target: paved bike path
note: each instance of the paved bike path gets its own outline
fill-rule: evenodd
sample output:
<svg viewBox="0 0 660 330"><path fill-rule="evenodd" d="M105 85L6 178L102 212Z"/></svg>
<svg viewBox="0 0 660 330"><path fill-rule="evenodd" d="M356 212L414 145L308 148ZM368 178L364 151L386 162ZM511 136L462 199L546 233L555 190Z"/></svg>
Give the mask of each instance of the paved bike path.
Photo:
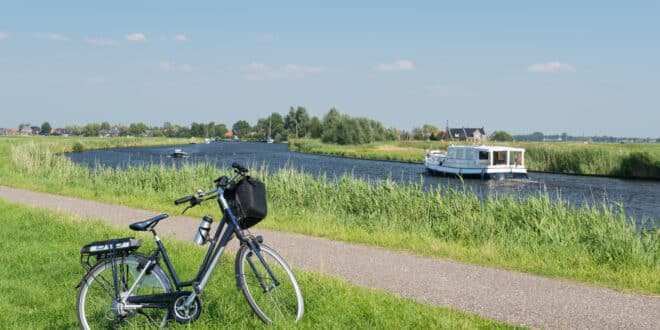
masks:
<svg viewBox="0 0 660 330"><path fill-rule="evenodd" d="M337 276L357 285L384 290L425 303L459 309L513 324L552 329L611 329L616 328L639 329L660 329L660 297L621 293L613 290L521 273L501 270L426 257L365 246L300 235L265 230L257 228L250 230L256 234L262 234L268 244L277 250L290 265L297 268ZM124 227L133 222L155 216L157 212L0 186L0 198L9 201L68 212L82 217L103 219L114 225ZM172 216L158 225L159 237L169 236L192 242L199 219L177 216Z"/></svg>

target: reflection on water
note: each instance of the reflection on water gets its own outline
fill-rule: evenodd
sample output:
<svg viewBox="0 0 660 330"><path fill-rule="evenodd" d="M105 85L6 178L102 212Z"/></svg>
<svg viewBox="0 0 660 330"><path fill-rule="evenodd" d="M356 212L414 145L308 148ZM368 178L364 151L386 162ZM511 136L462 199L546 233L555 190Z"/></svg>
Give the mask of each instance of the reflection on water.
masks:
<svg viewBox="0 0 660 330"><path fill-rule="evenodd" d="M224 142L216 143L181 146L176 146L189 154L189 159L180 159L167 157L174 151L175 146L127 148L104 150L98 150L68 154L74 162L87 164L92 167L99 164L115 167L138 166L154 164L177 164L199 162L210 162L219 167L229 167L234 160L250 166L266 166L270 171L289 166L314 175L324 174L331 178L349 174L355 177L376 180L389 178L397 182L410 182L423 185L424 189L452 187L459 190L468 189L480 196L503 196L512 194L520 198L531 195L547 194L553 198L560 198L575 206L608 204L615 206L620 202L628 216L633 216L638 224L645 222L645 226L660 227L660 181L628 180L609 178L572 176L558 174L530 173L530 180L483 181L478 179L462 180L455 178L425 175L424 165L381 161L358 160L345 158L303 154L289 151L286 145L279 144Z"/></svg>

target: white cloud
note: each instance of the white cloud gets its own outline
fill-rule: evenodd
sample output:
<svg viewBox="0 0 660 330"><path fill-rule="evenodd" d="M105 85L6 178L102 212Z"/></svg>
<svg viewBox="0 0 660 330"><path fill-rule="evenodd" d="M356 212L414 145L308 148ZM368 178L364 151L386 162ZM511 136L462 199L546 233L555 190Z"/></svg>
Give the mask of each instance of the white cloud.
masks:
<svg viewBox="0 0 660 330"><path fill-rule="evenodd" d="M189 64L178 64L173 62L167 61L161 61L160 60L159 65L160 70L170 72L190 72L194 70L193 66Z"/></svg>
<svg viewBox="0 0 660 330"><path fill-rule="evenodd" d="M136 42L143 42L147 41L147 40L146 36L142 33L134 33L125 36L125 40Z"/></svg>
<svg viewBox="0 0 660 330"><path fill-rule="evenodd" d="M279 68L272 68L263 63L254 62L241 66L241 70L244 71L243 80L272 80L284 78L300 78L308 75L321 73L325 69L322 67L316 67L304 66L296 64L287 64Z"/></svg>
<svg viewBox="0 0 660 330"><path fill-rule="evenodd" d="M117 41L111 39L99 38L89 38L85 40L88 44L100 46L114 46L118 44Z"/></svg>
<svg viewBox="0 0 660 330"><path fill-rule="evenodd" d="M0 31L0 40L7 39L9 38L9 33Z"/></svg>
<svg viewBox="0 0 660 330"><path fill-rule="evenodd" d="M180 42L187 41L188 39L186 35L182 34L176 34L173 38L174 41L178 41Z"/></svg>
<svg viewBox="0 0 660 330"><path fill-rule="evenodd" d="M51 33L45 33L43 34L35 34L34 37L40 39L45 39L55 41L67 41L70 39L67 37L59 34Z"/></svg>
<svg viewBox="0 0 660 330"><path fill-rule="evenodd" d="M385 72L388 71L408 71L413 69L414 65L412 61L406 60L398 60L392 63L379 64L373 68L375 69L373 70Z"/></svg>
<svg viewBox="0 0 660 330"><path fill-rule="evenodd" d="M557 60L552 62L540 63L533 64L528 67L528 71L536 73L564 72L575 72L576 70L574 67L568 64L558 62Z"/></svg>

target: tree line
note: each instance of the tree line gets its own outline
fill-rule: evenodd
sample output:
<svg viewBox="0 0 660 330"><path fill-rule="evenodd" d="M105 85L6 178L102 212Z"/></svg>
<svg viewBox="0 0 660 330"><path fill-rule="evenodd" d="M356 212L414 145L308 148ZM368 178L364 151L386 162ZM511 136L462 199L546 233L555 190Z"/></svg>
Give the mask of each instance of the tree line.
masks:
<svg viewBox="0 0 660 330"><path fill-rule="evenodd" d="M264 118L259 118L253 126L247 120L238 120L230 126L225 124L212 122L204 123L193 122L188 126L184 126L166 122L161 126L149 126L141 122L124 125L120 124L112 125L108 122L96 123L90 123L83 126L79 125L69 125L61 129L53 129L49 122L44 122L41 127L42 134L64 134L78 136L156 136L190 138L238 139L249 141L265 140L268 136L278 142L286 141L292 138L317 138L327 143L346 144L360 144L381 141L396 140L400 138L414 138L413 134L387 127L378 121L361 117L354 117L341 113L335 108L330 109L322 118L310 115L304 106L292 107L286 115L275 112Z"/></svg>

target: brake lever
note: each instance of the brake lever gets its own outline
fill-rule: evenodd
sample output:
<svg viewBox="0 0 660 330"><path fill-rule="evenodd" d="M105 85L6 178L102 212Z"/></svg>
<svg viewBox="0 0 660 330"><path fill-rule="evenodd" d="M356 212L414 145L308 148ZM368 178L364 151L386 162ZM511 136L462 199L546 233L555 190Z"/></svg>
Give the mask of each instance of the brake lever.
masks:
<svg viewBox="0 0 660 330"><path fill-rule="evenodd" d="M182 212L182 214L186 214L184 213L189 209L194 207L200 204L205 200L203 194L203 192L200 188L197 192L197 194L192 196L192 198L190 201L190 205L185 208Z"/></svg>

